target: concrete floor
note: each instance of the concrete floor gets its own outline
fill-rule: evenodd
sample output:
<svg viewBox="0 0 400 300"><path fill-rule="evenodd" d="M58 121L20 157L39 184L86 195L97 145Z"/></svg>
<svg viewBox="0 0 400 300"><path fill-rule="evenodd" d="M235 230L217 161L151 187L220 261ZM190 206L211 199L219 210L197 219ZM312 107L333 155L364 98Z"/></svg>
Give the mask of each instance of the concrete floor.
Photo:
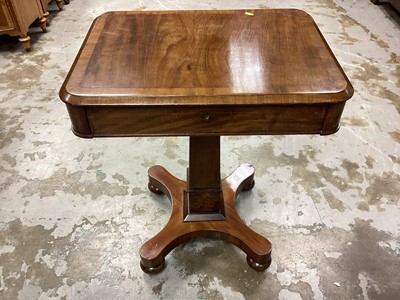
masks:
<svg viewBox="0 0 400 300"><path fill-rule="evenodd" d="M42 33L38 27L31 28L32 52L26 53L14 38L0 35L0 299L400 299L400 36L400 17L390 5L373 6L369 0L246 1L232 0L202 2L178 0L141 1L73 0L61 13L52 2L48 33ZM237 202L239 212L246 223L273 243L273 262L266 272L259 273L248 267L243 253L230 244L212 240L193 241L178 247L167 256L167 268L159 274L150 276L140 271L138 251L142 243L157 233L167 221L170 211L168 198L154 195L147 190L147 168L155 164L162 164L176 176L184 178L188 161L188 138L149 138L79 139L72 134L66 108L58 97L58 91L93 19L101 13L112 10L221 9L261 8L301 8L312 15L354 86L355 94L346 106L340 131L332 136L267 136L222 138L222 171L225 176L242 163L252 163L256 168L256 186L251 192L242 194Z"/></svg>

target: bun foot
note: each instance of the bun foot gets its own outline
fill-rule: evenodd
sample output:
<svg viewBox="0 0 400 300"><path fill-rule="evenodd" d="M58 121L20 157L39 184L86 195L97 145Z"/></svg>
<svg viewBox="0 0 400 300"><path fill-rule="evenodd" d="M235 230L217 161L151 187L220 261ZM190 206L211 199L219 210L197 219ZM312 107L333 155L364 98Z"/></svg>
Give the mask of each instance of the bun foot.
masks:
<svg viewBox="0 0 400 300"><path fill-rule="evenodd" d="M154 267L147 267L143 265L142 261L140 262L140 266L143 272L144 272L148 274L156 274L160 272L164 269L165 265L165 259L163 258L162 262L158 265Z"/></svg>
<svg viewBox="0 0 400 300"><path fill-rule="evenodd" d="M253 179L251 182L243 187L242 191L249 191L255 186L255 182Z"/></svg>
<svg viewBox="0 0 400 300"><path fill-rule="evenodd" d="M63 1L61 0L56 0L56 4L59 10L62 11L63 9Z"/></svg>
<svg viewBox="0 0 400 300"><path fill-rule="evenodd" d="M158 188L150 183L148 183L148 188L152 193L160 195L164 194L163 191L162 191Z"/></svg>
<svg viewBox="0 0 400 300"><path fill-rule="evenodd" d="M47 18L43 16L43 17L38 20L38 24L41 29L42 29L42 32L47 32L46 25L48 22Z"/></svg>
<svg viewBox="0 0 400 300"><path fill-rule="evenodd" d="M267 269L270 266L271 262L271 257L267 262L263 264L255 262L253 259L248 256L247 257L247 262L249 266L253 269L257 271L263 271Z"/></svg>
<svg viewBox="0 0 400 300"><path fill-rule="evenodd" d="M19 42L23 45L24 49L28 52L31 50L30 47L30 37L26 35L21 35L18 40L19 40Z"/></svg>

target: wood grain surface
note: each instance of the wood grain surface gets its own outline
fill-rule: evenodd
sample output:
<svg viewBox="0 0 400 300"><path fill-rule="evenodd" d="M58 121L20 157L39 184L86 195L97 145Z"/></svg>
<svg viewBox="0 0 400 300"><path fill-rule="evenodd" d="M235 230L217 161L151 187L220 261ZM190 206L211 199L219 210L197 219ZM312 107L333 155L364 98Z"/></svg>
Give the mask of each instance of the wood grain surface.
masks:
<svg viewBox="0 0 400 300"><path fill-rule="evenodd" d="M329 103L347 100L352 93L352 88L350 84L311 17L301 10L254 10L250 16L243 10L236 11L180 11L144 12L110 12L102 15L96 19L63 87L61 94L63 100L72 105L124 105L128 104L154 105L189 104L211 105L283 103Z"/></svg>

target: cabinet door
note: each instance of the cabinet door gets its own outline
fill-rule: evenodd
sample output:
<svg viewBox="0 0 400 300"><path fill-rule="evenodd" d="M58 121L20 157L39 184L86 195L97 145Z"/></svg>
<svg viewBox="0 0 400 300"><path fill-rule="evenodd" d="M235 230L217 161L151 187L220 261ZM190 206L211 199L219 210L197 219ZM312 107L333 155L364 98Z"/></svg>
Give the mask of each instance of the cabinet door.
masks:
<svg viewBox="0 0 400 300"><path fill-rule="evenodd" d="M15 29L15 26L10 14L9 9L6 3L5 4L5 0L0 0L0 32L5 31L9 31Z"/></svg>

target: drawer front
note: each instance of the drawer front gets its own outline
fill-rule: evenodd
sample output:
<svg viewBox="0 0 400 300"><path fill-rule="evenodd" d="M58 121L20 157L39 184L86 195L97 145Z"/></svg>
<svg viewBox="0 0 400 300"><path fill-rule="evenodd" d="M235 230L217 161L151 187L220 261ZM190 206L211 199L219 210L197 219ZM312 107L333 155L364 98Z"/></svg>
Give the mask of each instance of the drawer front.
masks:
<svg viewBox="0 0 400 300"><path fill-rule="evenodd" d="M195 135L239 135L262 134L290 134L313 133L323 133L324 124L328 106L320 104L321 105L275 105L252 107L247 106L223 107L189 107L185 106L165 107L86 107L85 113L90 131L92 136L155 136L178 135L186 136Z"/></svg>

